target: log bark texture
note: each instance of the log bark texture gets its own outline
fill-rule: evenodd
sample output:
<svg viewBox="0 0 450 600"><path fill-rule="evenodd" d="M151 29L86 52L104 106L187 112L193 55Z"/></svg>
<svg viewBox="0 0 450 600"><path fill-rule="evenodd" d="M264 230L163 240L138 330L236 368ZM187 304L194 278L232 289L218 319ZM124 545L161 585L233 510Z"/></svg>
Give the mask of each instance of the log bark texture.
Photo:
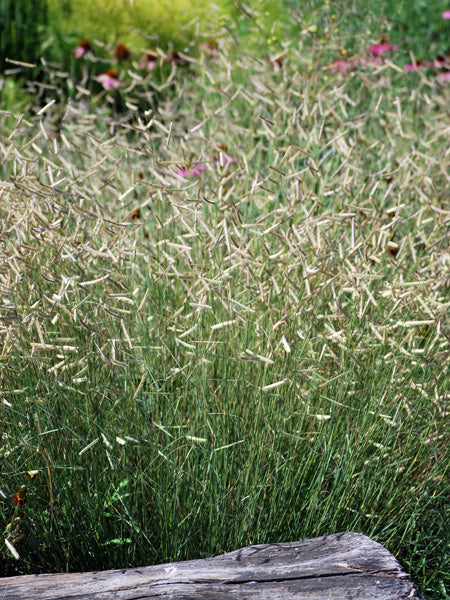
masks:
<svg viewBox="0 0 450 600"><path fill-rule="evenodd" d="M149 599L182 600L295 600L412 600L421 598L395 558L380 544L359 533L346 532L297 542L255 545L211 558L128 569L81 573L28 575L0 579L0 599L11 600L145 600Z"/></svg>

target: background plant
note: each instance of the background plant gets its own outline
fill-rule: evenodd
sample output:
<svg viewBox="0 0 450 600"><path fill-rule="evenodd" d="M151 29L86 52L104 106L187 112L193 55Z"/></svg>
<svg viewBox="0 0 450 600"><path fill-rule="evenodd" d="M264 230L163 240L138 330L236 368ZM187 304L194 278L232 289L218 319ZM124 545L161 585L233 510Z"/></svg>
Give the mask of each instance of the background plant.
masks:
<svg viewBox="0 0 450 600"><path fill-rule="evenodd" d="M155 44L167 47L172 44L181 49L193 38L197 27L207 27L223 15L233 13L233 4L227 0L214 3L214 9L210 2L157 2L145 0L113 0L107 4L97 1L90 2L82 0L75 3L68 0L62 4L59 0L48 0L49 10L52 21L61 30L75 32L79 38L97 39L112 46L123 41L137 53Z"/></svg>
<svg viewBox="0 0 450 600"><path fill-rule="evenodd" d="M33 63L37 62L41 55L41 43L43 39L45 27L48 23L48 13L46 0L25 0L18 2L11 0L1 0L0 5L0 72L6 68L5 58Z"/></svg>

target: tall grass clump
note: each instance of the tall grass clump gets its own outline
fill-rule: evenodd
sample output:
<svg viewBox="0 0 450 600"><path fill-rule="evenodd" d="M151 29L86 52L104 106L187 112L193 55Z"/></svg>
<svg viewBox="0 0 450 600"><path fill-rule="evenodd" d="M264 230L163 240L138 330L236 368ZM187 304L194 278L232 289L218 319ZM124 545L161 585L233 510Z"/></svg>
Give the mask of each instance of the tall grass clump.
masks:
<svg viewBox="0 0 450 600"><path fill-rule="evenodd" d="M403 562L427 600L448 598L448 426L450 280L447 123L448 89L431 68L408 74L396 64L397 53L373 62L364 35L349 70L339 71L340 39L322 43L311 22L294 21L299 34L294 44L288 32L256 53L234 43L237 30L256 40L261 27L255 10L223 25L215 42L185 64L174 60L157 84L131 61L118 75L118 88L74 84L75 94L65 105L50 101L26 115L7 114L9 133L0 138L0 318L0 413L2 421L0 518L6 529L14 512L13 500L28 474L26 510L18 532L5 532L19 557L5 547L1 574L108 569L203 557L251 544L301 539L346 530L359 530L381 542ZM158 102L151 104L152 85L158 87Z"/></svg>

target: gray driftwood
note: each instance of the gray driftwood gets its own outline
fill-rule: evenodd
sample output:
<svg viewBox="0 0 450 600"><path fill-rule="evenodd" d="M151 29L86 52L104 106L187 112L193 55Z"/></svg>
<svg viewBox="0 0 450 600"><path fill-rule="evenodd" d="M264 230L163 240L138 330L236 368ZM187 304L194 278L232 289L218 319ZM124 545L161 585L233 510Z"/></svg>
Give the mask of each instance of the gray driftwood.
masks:
<svg viewBox="0 0 450 600"><path fill-rule="evenodd" d="M257 545L248 547L213 558L128 569L81 573L30 575L0 579L0 599L11 600L58 600L62 599L81 600L185 599L220 600L224 599L271 600L403 600L420 598L409 578L402 570L398 562L382 545L359 533L346 532L297 542Z"/></svg>

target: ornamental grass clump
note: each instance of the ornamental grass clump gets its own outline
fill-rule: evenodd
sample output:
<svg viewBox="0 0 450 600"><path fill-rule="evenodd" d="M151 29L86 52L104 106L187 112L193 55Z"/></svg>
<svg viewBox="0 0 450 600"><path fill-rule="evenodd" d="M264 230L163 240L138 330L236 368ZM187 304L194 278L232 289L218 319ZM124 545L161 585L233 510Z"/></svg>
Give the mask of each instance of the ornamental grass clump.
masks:
<svg viewBox="0 0 450 600"><path fill-rule="evenodd" d="M412 77L403 70L399 49L383 52L379 64L368 63L345 74L329 68L335 58L355 60L335 31L324 45L311 23L297 17L280 41L263 44L256 12L247 10L236 24L228 22L214 35L218 52L171 52L149 44L149 69L136 51L121 62L110 52L126 39L101 47L101 72L116 69L120 87L106 90L89 69L100 52L95 40L82 36L72 45L72 55L84 37L93 47L77 59L87 78L72 81L74 94L68 102L58 95L65 73L47 64L50 84L28 114L1 113L0 161L0 417L4 425L0 450L1 486L15 490L17 475L32 464L48 476L31 505L36 544L20 550L24 562L8 561L3 574L108 569L204 557L251 544L301 539L354 529L377 539L401 559L428 600L442 600L449 572L447 559L449 331L448 167L449 143L445 121L449 90L427 69ZM363 57L381 36L358 33ZM245 31L260 45L249 53L237 34ZM0 502L2 523L12 521L8 497Z"/></svg>

